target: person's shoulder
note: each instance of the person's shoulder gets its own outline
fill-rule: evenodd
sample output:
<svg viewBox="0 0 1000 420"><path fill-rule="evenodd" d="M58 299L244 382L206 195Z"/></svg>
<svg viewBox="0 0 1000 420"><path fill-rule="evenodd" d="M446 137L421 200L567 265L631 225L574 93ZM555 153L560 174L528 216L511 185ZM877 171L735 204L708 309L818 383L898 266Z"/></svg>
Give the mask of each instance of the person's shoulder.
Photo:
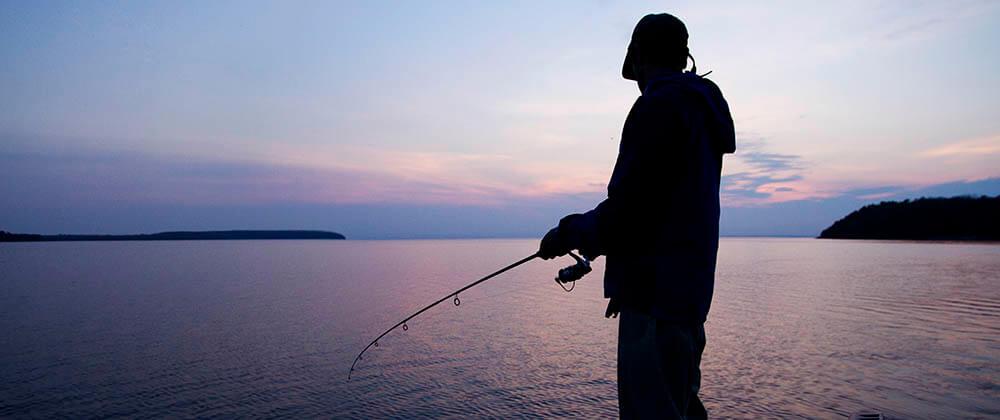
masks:
<svg viewBox="0 0 1000 420"><path fill-rule="evenodd" d="M652 103L675 100L683 96L689 91L693 89L699 89L701 84L704 79L697 75L689 72L672 74L653 80L644 92L643 96L648 102Z"/></svg>
<svg viewBox="0 0 1000 420"><path fill-rule="evenodd" d="M719 88L717 84L714 81L707 77L705 77L708 73L704 74L706 75L701 75L697 76L697 79L703 83L704 83L709 86L713 87L717 89Z"/></svg>
<svg viewBox="0 0 1000 420"><path fill-rule="evenodd" d="M637 100L634 108L653 110L661 110L665 108L671 108L683 100L685 88L682 83L663 83L661 82L649 87Z"/></svg>
<svg viewBox="0 0 1000 420"><path fill-rule="evenodd" d="M673 101L669 100L662 92L649 92L639 96L633 105L630 112L636 116L645 116L654 115L661 111L666 107L670 106Z"/></svg>
<svg viewBox="0 0 1000 420"><path fill-rule="evenodd" d="M699 76L701 83L708 89L712 92L720 96L722 95L721 88L713 81L707 77Z"/></svg>
<svg viewBox="0 0 1000 420"><path fill-rule="evenodd" d="M659 91L660 97L667 101L689 104L693 101L698 102L705 100L712 102L719 102L725 100L721 88L712 80L700 75L691 72L687 72L675 83L665 85Z"/></svg>

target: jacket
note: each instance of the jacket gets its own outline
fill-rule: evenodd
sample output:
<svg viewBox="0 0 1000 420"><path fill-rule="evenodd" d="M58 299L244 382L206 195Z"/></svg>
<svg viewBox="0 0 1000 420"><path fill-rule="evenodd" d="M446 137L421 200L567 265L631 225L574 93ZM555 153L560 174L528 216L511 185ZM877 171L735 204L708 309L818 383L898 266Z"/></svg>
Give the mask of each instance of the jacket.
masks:
<svg viewBox="0 0 1000 420"><path fill-rule="evenodd" d="M719 197L723 154L735 152L735 131L728 105L718 87L711 81L692 73L676 72L649 81L632 107L624 124L617 160L607 190L607 198L595 208L583 214L570 215L560 221L559 230L565 235L567 242L591 259L603 254L607 257L604 284L605 297L617 300L621 306L647 313L661 319L682 322L705 322L711 303L718 247L720 206Z"/></svg>

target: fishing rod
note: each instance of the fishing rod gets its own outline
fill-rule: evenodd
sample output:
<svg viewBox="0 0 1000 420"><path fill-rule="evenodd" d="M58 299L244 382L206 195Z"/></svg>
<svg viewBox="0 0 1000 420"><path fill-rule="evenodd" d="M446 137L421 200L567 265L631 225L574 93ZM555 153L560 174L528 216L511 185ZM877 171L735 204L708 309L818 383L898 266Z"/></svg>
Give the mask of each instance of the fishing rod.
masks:
<svg viewBox="0 0 1000 420"><path fill-rule="evenodd" d="M354 360L349 371L348 379L349 381L358 361L363 359L363 355L370 347L378 347L378 341L400 326L404 331L408 330L407 322L451 297L455 306L459 306L461 303L458 294L540 256L537 252L490 274L453 292L426 306L392 326L369 343L357 356ZM570 292L575 286L575 282L591 271L590 263L586 258L582 258L572 252L567 253L577 261L574 265L560 269L555 280L565 291ZM573 283L572 287L566 288L564 283Z"/></svg>

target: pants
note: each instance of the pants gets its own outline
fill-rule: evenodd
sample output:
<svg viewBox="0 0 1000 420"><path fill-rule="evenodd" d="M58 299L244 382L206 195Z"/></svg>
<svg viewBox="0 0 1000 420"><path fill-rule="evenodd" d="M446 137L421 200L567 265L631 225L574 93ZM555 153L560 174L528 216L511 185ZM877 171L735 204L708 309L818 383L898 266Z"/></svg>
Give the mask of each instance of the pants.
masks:
<svg viewBox="0 0 1000 420"><path fill-rule="evenodd" d="M619 410L621 419L707 419L707 413L698 396L700 385L700 363L706 340L703 324L685 325L666 322L645 314L623 308L620 316L618 350L618 378Z"/></svg>

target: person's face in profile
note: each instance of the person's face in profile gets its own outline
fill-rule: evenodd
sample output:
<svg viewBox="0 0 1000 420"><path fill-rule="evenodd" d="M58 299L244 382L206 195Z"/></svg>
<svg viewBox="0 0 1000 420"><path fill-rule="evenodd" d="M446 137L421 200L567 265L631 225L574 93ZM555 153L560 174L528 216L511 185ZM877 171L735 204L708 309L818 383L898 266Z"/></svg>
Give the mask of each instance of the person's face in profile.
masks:
<svg viewBox="0 0 1000 420"><path fill-rule="evenodd" d="M625 77L636 82L640 92L643 90L645 84L643 74L643 69L639 62L635 49L634 42L631 42L627 48L626 56L625 60L626 64L631 70L631 73Z"/></svg>

